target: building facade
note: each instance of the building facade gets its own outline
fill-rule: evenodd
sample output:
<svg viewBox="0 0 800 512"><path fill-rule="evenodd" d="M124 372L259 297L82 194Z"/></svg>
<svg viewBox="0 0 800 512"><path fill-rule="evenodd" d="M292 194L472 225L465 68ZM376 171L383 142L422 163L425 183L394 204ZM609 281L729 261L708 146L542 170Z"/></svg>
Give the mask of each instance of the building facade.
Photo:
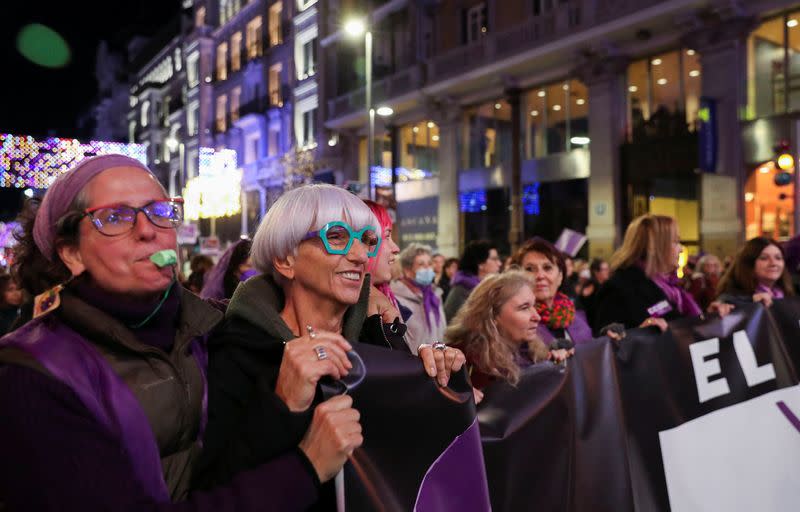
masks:
<svg viewBox="0 0 800 512"><path fill-rule="evenodd" d="M200 222L200 231L207 235L212 231L225 241L253 233L272 198L282 190L284 175L284 156L295 146L293 105L291 88L294 83L294 52L292 34L293 3L283 0L196 0L185 3L185 10L180 20L149 41L132 65L135 71L132 81L128 116L130 140L147 144L151 163L171 192L179 195L188 182L197 177L200 170L201 148L236 150L240 182L231 181L231 185L241 186L241 213L212 223L206 220Z"/></svg>
<svg viewBox="0 0 800 512"><path fill-rule="evenodd" d="M477 238L493 238L505 251L522 238L538 234L554 241L563 227L588 233L590 255L609 257L631 219L645 212L668 214L678 218L682 240L689 250L731 254L744 235L766 232L782 237L793 234L794 191L786 187L776 191L751 176L773 179L774 171L757 170L771 158L776 139L787 138L798 152L792 69L800 37L792 8L797 2L779 1L744 2L703 0L572 0L488 1L484 0L374 1L330 0L322 11L322 61L326 63L324 124L327 138L339 140L338 151L343 167L361 181L396 190L401 241L436 241L444 254L456 254L464 242ZM342 29L348 16L365 16L374 32L372 105L390 107L392 116L376 119L374 160L367 166L368 116L365 103L363 50L346 39Z"/></svg>

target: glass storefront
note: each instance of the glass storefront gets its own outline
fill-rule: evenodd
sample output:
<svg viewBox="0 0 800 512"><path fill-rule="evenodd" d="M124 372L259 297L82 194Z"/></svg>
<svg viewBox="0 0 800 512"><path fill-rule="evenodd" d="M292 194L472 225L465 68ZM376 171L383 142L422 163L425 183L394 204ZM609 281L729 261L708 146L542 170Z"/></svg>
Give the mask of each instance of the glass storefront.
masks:
<svg viewBox="0 0 800 512"><path fill-rule="evenodd" d="M757 29L753 31L747 41L748 83L748 104L747 115L749 119L800 110L800 11L793 11L765 21Z"/></svg>
<svg viewBox="0 0 800 512"><path fill-rule="evenodd" d="M588 90L579 80L567 80L530 91L524 95L523 114L525 121L525 143L524 154L527 159L539 158L573 149L588 144Z"/></svg>
<svg viewBox="0 0 800 512"><path fill-rule="evenodd" d="M702 78L699 55L694 49L681 49L651 56L629 64L627 89L628 93L629 131L629 140L639 140L674 136L694 132L699 108Z"/></svg>
<svg viewBox="0 0 800 512"><path fill-rule="evenodd" d="M775 178L778 171L773 161L755 167L749 174L745 186L745 226L746 238L750 239L759 236L766 236L781 240L785 240L791 237L794 232L793 224L794 208L794 187L793 183L781 186L776 184Z"/></svg>

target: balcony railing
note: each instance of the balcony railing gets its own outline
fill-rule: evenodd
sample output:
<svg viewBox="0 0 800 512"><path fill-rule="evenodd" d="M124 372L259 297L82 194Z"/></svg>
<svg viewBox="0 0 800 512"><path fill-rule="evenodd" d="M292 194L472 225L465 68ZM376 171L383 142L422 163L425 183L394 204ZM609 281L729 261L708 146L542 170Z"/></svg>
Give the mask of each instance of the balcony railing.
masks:
<svg viewBox="0 0 800 512"><path fill-rule="evenodd" d="M532 17L517 25L500 32L490 33L475 43L458 47L430 59L427 64L427 75L428 83L434 83L527 50L575 33L667 1L668 0L569 0L563 3L559 2L550 12Z"/></svg>
<svg viewBox="0 0 800 512"><path fill-rule="evenodd" d="M400 96L418 88L422 86L422 75L420 67L415 66L408 68L374 83L372 93L374 105L391 98ZM365 89L363 87L348 94L329 100L329 113L332 118L340 117L366 108Z"/></svg>

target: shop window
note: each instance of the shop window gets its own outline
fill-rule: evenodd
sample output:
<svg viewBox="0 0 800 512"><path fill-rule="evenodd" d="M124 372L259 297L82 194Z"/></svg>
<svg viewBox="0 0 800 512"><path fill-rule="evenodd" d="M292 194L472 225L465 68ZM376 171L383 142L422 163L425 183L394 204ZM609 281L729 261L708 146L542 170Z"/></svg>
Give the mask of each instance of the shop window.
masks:
<svg viewBox="0 0 800 512"><path fill-rule="evenodd" d="M440 137L439 128L433 121L428 120L405 125L398 130L399 142L399 167L397 172L399 181L422 179L435 175L437 171L437 162Z"/></svg>
<svg viewBox="0 0 800 512"><path fill-rule="evenodd" d="M694 49L681 49L651 56L634 62L629 65L627 75L627 89L630 139L635 140L670 137L684 135L695 130L702 80L699 57Z"/></svg>
<svg viewBox="0 0 800 512"><path fill-rule="evenodd" d="M775 177L777 170L773 162L767 162L752 170L745 184L744 190L745 212L745 230L746 238L750 239L759 236L765 236L780 240L785 240L791 237L796 232L793 225L794 211L794 183L779 187L775 182Z"/></svg>
<svg viewBox="0 0 800 512"><path fill-rule="evenodd" d="M525 129L524 153L527 159L538 158L566 151L588 144L588 89L579 81L574 79L554 83L528 91L523 97L523 118Z"/></svg>
<svg viewBox="0 0 800 512"><path fill-rule="evenodd" d="M765 21L748 37L748 117L752 118L800 110L800 11L793 11Z"/></svg>
<svg viewBox="0 0 800 512"><path fill-rule="evenodd" d="M504 100L495 100L468 110L465 136L466 144L466 168L490 168L498 166L503 162L510 162L511 148L511 114L509 104Z"/></svg>

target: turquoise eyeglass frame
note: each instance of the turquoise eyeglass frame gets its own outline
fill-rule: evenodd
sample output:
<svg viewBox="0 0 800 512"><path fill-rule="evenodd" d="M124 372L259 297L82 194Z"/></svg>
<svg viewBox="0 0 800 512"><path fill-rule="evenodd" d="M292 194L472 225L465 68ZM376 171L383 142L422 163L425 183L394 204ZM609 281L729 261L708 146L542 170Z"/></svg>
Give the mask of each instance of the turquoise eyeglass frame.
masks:
<svg viewBox="0 0 800 512"><path fill-rule="evenodd" d="M308 232L303 239L303 241L318 237L321 239L326 250L329 254L340 255L346 255L350 250L355 239L361 240L364 233L368 231L374 231L377 238L378 242L373 250L367 253L368 257L376 257L382 242L382 238L375 227L371 226L366 226L358 231L354 231L350 225L342 221L334 221L328 223L319 230ZM349 239L346 245L343 249L335 249L330 246L327 237L327 232L330 228L339 226L346 229L349 235Z"/></svg>

